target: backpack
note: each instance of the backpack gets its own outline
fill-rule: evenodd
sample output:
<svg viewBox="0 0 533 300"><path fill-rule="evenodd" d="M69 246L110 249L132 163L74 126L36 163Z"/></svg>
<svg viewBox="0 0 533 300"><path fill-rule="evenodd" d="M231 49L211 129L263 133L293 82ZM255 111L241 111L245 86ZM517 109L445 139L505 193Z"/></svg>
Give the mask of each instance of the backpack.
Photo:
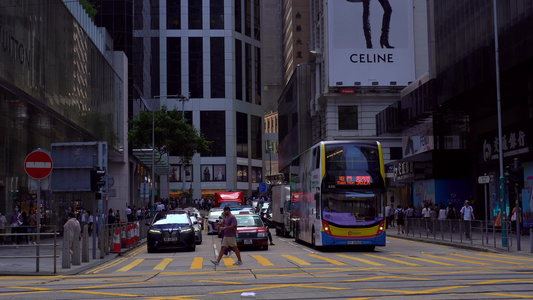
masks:
<svg viewBox="0 0 533 300"><path fill-rule="evenodd" d="M448 213L448 219L455 219L456 217L456 212L455 208L449 208Z"/></svg>
<svg viewBox="0 0 533 300"><path fill-rule="evenodd" d="M401 220L402 219L404 218L404 213L402 209L398 209L397 212L397 219Z"/></svg>

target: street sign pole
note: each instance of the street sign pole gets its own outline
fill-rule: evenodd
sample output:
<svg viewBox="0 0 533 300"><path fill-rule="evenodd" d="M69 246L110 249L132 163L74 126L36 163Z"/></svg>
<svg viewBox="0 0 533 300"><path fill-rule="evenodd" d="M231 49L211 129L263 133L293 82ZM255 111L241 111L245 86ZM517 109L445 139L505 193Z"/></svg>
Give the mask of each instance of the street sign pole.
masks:
<svg viewBox="0 0 533 300"><path fill-rule="evenodd" d="M488 203L487 190L487 186L490 182L490 175L489 177L486 173L482 176L479 176L478 179L478 183L484 185L485 203L485 224L486 240L486 244L488 244L488 220L489 222L488 213Z"/></svg>
<svg viewBox="0 0 533 300"><path fill-rule="evenodd" d="M36 250L36 272L39 272L39 266L40 262L39 258L40 254L40 246L41 208L41 179L45 178L51 174L53 167L53 162L51 157L49 153L44 150L39 148L29 154L26 158L24 162L24 168L28 176L32 178L37 180L37 189L36 228L36 241L37 245Z"/></svg>

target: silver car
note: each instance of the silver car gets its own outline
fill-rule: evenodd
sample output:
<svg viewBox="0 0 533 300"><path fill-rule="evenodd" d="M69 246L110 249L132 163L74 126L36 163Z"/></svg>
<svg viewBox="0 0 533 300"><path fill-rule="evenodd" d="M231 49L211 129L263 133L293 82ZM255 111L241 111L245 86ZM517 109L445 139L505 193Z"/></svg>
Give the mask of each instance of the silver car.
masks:
<svg viewBox="0 0 533 300"><path fill-rule="evenodd" d="M209 211L208 218L207 227L208 225L208 234L218 234L218 224L221 219L223 211L223 209L219 208L214 208Z"/></svg>
<svg viewBox="0 0 533 300"><path fill-rule="evenodd" d="M190 218L193 224L195 239L195 243L197 244L201 244L202 242L202 231L200 223L199 223L197 218L194 216L190 216Z"/></svg>

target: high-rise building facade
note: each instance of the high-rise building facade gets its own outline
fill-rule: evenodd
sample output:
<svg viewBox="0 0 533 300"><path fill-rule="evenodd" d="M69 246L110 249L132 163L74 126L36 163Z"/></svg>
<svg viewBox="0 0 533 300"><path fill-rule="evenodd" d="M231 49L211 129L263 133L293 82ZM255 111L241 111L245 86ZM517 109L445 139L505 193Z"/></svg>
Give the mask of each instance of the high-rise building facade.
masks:
<svg viewBox="0 0 533 300"><path fill-rule="evenodd" d="M259 0L213 0L203 1L191 0L185 1L173 0L145 1L135 1L134 8L135 13L134 40L134 55L138 65L134 66L134 77L143 76L143 86L138 87L146 99L159 99L159 105L166 105L168 109L182 110L187 118L201 133L206 139L212 141L210 155L194 156L191 165L183 168L180 156L169 155L172 171L168 178L161 177L161 198L180 198L183 190L192 192L193 198L212 197L216 191L245 191L245 196L251 196L263 180L263 169L262 162L264 148L262 142L263 118L261 86L261 33L260 22L261 12Z"/></svg>

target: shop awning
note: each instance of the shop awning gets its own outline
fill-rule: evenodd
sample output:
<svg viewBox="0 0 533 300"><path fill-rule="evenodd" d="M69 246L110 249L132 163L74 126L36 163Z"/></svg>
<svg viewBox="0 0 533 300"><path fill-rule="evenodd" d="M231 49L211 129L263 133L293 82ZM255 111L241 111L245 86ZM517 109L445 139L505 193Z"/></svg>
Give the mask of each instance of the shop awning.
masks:
<svg viewBox="0 0 533 300"><path fill-rule="evenodd" d="M167 160L167 157L160 154L156 149L154 155L155 169L155 173L159 175L167 175L171 174L171 167ZM143 162L148 168L152 168L152 149L133 149L133 155Z"/></svg>

